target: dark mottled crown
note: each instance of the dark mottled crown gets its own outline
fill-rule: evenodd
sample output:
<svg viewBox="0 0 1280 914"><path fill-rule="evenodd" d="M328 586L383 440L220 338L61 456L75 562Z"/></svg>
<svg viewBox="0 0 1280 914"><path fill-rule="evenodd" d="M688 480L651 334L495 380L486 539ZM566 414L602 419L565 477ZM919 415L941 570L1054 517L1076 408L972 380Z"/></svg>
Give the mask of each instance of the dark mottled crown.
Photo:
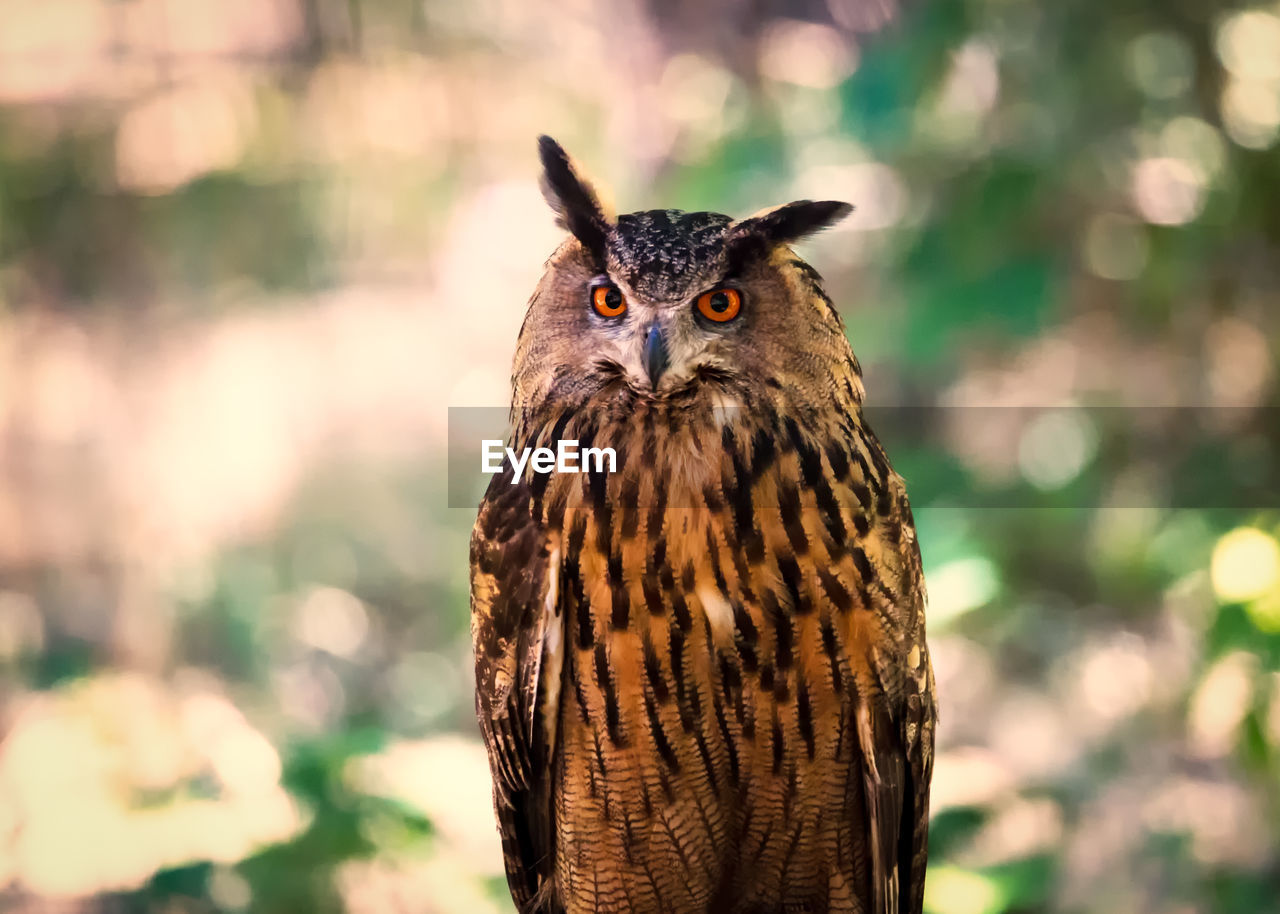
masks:
<svg viewBox="0 0 1280 914"><path fill-rule="evenodd" d="M607 243L608 265L611 273L645 296L661 298L665 295L684 293L695 277L722 256L725 232L732 219L724 214L705 212L688 213L678 210L652 210L621 215Z"/></svg>
<svg viewBox="0 0 1280 914"><path fill-rule="evenodd" d="M693 280L716 269L733 274L754 258L762 257L778 245L790 243L833 224L851 211L850 205L836 201L794 201L734 222L726 215L707 212L686 213L678 210L652 210L623 215L615 219L564 149L548 136L539 137L539 152L543 166L542 189L560 224L574 235L594 262L644 296L659 299L690 293Z"/></svg>

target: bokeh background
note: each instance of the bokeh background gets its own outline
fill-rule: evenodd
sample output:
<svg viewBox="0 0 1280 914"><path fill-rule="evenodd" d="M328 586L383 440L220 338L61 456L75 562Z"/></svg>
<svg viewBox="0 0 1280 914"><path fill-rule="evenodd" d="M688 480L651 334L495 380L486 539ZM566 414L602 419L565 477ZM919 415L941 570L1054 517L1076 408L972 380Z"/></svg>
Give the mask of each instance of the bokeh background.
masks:
<svg viewBox="0 0 1280 914"><path fill-rule="evenodd" d="M466 542L474 511L447 507L447 407L503 406L513 345L528 294L559 237L536 188L535 134L557 135L628 210L664 205L738 213L805 196L851 200L857 214L802 250L826 275L885 421L883 437L913 492L931 595L930 630L942 704L928 910L934 914L1090 912L1263 914L1280 910L1280 455L1275 359L1280 320L1280 6L1177 0L912 2L904 10L870 0L572 0L222 0L5 0L0 3L0 908L7 912L508 912L468 677Z"/></svg>

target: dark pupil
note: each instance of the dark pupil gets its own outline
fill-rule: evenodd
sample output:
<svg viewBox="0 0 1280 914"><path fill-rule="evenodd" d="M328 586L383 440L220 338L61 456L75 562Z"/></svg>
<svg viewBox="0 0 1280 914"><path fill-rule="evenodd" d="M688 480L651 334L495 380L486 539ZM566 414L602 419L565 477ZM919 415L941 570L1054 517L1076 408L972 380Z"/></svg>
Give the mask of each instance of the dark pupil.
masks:
<svg viewBox="0 0 1280 914"><path fill-rule="evenodd" d="M604 301L608 310L615 310L621 305L622 299L620 291L616 288L610 288L605 291Z"/></svg>
<svg viewBox="0 0 1280 914"><path fill-rule="evenodd" d="M730 308L730 302L728 296L723 292L717 292L710 297L709 304L711 309L718 313L722 313Z"/></svg>

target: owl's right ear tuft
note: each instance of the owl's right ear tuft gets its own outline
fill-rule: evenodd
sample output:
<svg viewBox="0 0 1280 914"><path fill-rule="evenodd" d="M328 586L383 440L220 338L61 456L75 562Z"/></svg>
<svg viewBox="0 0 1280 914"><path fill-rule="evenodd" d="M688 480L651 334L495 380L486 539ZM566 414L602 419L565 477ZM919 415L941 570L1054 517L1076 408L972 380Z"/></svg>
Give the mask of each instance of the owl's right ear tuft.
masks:
<svg viewBox="0 0 1280 914"><path fill-rule="evenodd" d="M597 259L603 262L606 239L612 228L612 219L590 182L585 179L569 154L551 137L542 134L538 140L540 158L543 168L541 183L543 195L557 216L557 223L572 233Z"/></svg>
<svg viewBox="0 0 1280 914"><path fill-rule="evenodd" d="M853 209L851 205L838 201L819 201L802 200L766 209L732 224L726 233L725 251L731 270L740 269L742 264L753 258L763 256L778 245L791 243L829 227L849 215Z"/></svg>

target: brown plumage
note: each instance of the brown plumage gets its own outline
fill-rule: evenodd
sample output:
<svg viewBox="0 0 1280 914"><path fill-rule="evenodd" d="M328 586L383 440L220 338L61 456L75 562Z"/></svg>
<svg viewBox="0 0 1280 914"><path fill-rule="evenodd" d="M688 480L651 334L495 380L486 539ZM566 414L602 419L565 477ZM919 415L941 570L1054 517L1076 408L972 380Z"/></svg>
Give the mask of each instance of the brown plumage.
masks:
<svg viewBox="0 0 1280 914"><path fill-rule="evenodd" d="M924 588L912 517L903 484L862 419L863 383L842 324L817 275L787 244L848 214L846 204L800 201L735 222L718 214L656 211L611 217L560 147L543 137L544 188L571 236L549 260L520 334L513 377L513 448L567 441L616 450L617 472L499 474L482 503L472 540L472 619L479 719L489 754L510 889L521 914L919 913L922 905L935 705L924 623Z"/></svg>

